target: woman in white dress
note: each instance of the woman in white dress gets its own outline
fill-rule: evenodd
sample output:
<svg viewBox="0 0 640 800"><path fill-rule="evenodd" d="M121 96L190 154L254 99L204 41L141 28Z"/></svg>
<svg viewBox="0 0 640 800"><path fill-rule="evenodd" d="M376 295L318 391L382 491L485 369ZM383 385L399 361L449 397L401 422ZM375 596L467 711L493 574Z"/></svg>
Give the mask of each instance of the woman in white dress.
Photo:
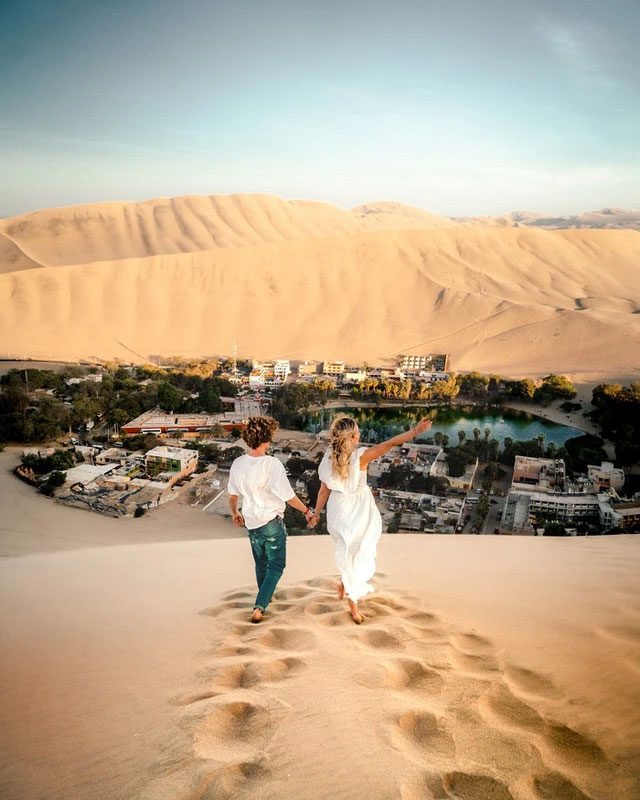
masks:
<svg viewBox="0 0 640 800"><path fill-rule="evenodd" d="M330 429L330 445L319 466L320 487L315 510L316 521L326 503L327 509L327 527L335 545L335 560L341 575L338 592L340 598L347 597L352 618L359 625L363 618L356 603L374 589L369 582L375 573L377 544L382 531L382 520L367 482L366 472L368 464L385 454L393 447L407 442L431 427L431 421L423 419L412 429L372 447L359 447L359 429L355 420L347 416L339 416L333 422Z"/></svg>

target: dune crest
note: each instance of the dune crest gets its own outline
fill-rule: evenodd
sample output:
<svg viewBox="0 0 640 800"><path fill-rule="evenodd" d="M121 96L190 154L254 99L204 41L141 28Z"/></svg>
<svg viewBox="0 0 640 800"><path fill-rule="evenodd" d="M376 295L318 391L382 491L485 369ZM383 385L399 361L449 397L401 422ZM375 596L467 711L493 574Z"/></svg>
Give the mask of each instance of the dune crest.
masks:
<svg viewBox="0 0 640 800"><path fill-rule="evenodd" d="M640 336L640 232L632 230L555 230L458 222L396 203L370 204L346 211L325 203L287 201L261 194L156 199L143 203L107 203L36 212L0 221L0 345L4 354L46 358L146 358L151 354L194 356L229 353L235 340L241 355L381 361L402 352L449 351L456 369L477 369L514 375L589 372L612 378L637 377Z"/></svg>

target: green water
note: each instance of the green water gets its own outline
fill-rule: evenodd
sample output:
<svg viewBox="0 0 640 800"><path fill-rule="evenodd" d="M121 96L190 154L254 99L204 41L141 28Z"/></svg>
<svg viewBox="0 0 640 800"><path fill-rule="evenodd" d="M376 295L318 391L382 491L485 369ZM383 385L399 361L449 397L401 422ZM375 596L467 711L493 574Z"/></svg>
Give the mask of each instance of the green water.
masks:
<svg viewBox="0 0 640 800"><path fill-rule="evenodd" d="M441 406L427 409L408 406L401 408L342 408L330 409L308 415L303 426L305 431L316 432L329 427L332 419L339 414L348 414L356 419L360 428L362 441L369 442L381 441L405 430L424 415L432 420L433 426L419 441L428 441L438 431L449 436L450 445L458 445L458 431L463 430L467 439L474 439L474 428L480 429L480 438L484 438L486 427L490 431L489 438L497 439L501 444L507 436L515 440L529 440L543 435L547 443L554 442L558 447L571 438L582 435L581 431L575 428L550 422L526 412L482 406Z"/></svg>

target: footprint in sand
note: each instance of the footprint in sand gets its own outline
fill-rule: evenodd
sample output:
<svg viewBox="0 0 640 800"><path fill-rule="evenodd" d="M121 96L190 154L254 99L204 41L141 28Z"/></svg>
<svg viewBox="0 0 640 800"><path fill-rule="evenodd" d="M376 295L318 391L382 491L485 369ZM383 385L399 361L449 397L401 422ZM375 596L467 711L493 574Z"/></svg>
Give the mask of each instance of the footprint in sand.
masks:
<svg viewBox="0 0 640 800"><path fill-rule="evenodd" d="M509 683L521 692L535 696L550 699L556 698L560 696L560 692L551 680L538 672L511 664L505 664L504 673Z"/></svg>
<svg viewBox="0 0 640 800"><path fill-rule="evenodd" d="M576 768L599 768L609 760L598 745L588 737L561 723L546 722L542 736L543 740L556 756L561 758L564 762Z"/></svg>
<svg viewBox="0 0 640 800"><path fill-rule="evenodd" d="M457 666L462 670L478 675L486 676L492 674L498 674L499 670L499 666L495 658L490 655L479 655L464 653L454 650L452 651L452 659Z"/></svg>
<svg viewBox="0 0 640 800"><path fill-rule="evenodd" d="M494 685L480 698L480 708L507 725L529 732L540 733L544 728L544 723L537 711L526 703L512 694L508 687L501 685Z"/></svg>
<svg viewBox="0 0 640 800"><path fill-rule="evenodd" d="M353 624L347 611L346 607L340 607L336 604L331 604L327 602L318 601L307 604L303 611L310 616L323 625L331 627L341 626Z"/></svg>
<svg viewBox="0 0 640 800"><path fill-rule="evenodd" d="M359 640L367 647L374 650L399 650L404 649L404 644L400 638L382 629L369 628L363 631Z"/></svg>
<svg viewBox="0 0 640 800"><path fill-rule="evenodd" d="M269 627L265 633L256 637L254 641L261 646L271 649L286 651L305 651L314 649L316 646L316 637L312 632L302 628L284 627Z"/></svg>
<svg viewBox="0 0 640 800"><path fill-rule="evenodd" d="M225 766L215 771L204 781L207 785L202 792L198 791L189 797L195 800L234 800L242 789L249 783L268 776L269 771L259 760L254 761L245 761Z"/></svg>
<svg viewBox="0 0 640 800"><path fill-rule="evenodd" d="M456 751L454 740L445 729L443 721L430 712L423 710L411 710L401 714L395 721L392 731L396 740L402 748L407 748L422 761L425 758L441 757L451 758L455 757Z"/></svg>
<svg viewBox="0 0 640 800"><path fill-rule="evenodd" d="M242 590L236 590L226 593L222 595L222 601L243 600L251 600L255 595L255 591L253 592L249 589Z"/></svg>
<svg viewBox="0 0 640 800"><path fill-rule="evenodd" d="M214 684L231 690L241 688L250 688L259 684L266 683L278 682L292 677L307 664L304 660L292 657L269 661L252 661L235 664L229 664L221 667L212 674L212 680Z"/></svg>
<svg viewBox="0 0 640 800"><path fill-rule="evenodd" d="M200 720L194 733L194 753L198 758L226 760L230 757L237 758L239 751L244 756L248 750L257 753L263 749L268 741L273 724L269 709L250 701L238 700L231 702L224 702L209 710L206 716Z"/></svg>
<svg viewBox="0 0 640 800"><path fill-rule="evenodd" d="M453 661L462 669L477 674L497 673L499 668L492 643L487 639L474 633L454 633L451 638L453 649L452 655Z"/></svg>
<svg viewBox="0 0 640 800"><path fill-rule="evenodd" d="M541 776L537 776L533 778L533 789L535 793L535 797L541 800L592 800L592 798L585 794L579 789L568 779L559 773L551 772Z"/></svg>
<svg viewBox="0 0 640 800"><path fill-rule="evenodd" d="M400 658L385 664L377 665L375 669L357 674L353 677L359 684L376 689L382 688L418 694L423 697L438 695L443 691L444 683L442 676L436 671L426 666L418 660L409 658Z"/></svg>
<svg viewBox="0 0 640 800"><path fill-rule="evenodd" d="M449 797L459 800L514 800L506 785L492 777L469 772L455 771L443 775L442 784Z"/></svg>

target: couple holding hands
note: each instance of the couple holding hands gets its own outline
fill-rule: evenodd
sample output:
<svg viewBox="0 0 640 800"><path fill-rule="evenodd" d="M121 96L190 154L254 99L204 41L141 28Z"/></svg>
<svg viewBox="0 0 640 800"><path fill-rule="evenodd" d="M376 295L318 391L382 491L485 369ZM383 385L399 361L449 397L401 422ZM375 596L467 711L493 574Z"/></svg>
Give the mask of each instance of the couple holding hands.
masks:
<svg viewBox="0 0 640 800"><path fill-rule="evenodd" d="M321 485L315 509L309 508L294 494L281 461L266 454L279 424L271 417L252 417L241 435L250 450L236 459L231 466L228 485L229 501L234 525L247 528L253 556L258 590L251 619L255 624L261 621L286 565L286 530L283 519L286 504L301 512L310 528L315 527L326 505L327 528L335 546L335 561L341 577L337 592L341 599L346 597L352 619L359 625L363 619L357 602L374 589L369 582L375 573L377 543L382 531L382 521L366 478L367 465L387 452L393 447L407 442L431 427L431 421L421 419L414 428L379 444L369 447L359 447L359 430L355 419L341 415L333 421L330 430L330 444L318 468Z"/></svg>

